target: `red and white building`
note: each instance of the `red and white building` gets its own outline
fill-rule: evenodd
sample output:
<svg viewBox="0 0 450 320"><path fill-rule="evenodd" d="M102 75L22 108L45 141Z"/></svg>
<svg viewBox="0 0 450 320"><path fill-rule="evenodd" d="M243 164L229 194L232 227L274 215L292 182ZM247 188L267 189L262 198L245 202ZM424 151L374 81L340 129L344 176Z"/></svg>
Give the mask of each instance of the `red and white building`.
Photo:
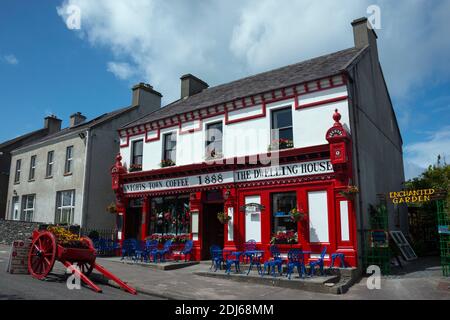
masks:
<svg viewBox="0 0 450 320"><path fill-rule="evenodd" d="M326 259L334 252L344 252L348 264L356 267L364 241L363 231L368 225L367 206L375 201L377 194L400 188L403 181L402 142L396 119L378 60L375 31L367 28L366 18L352 22L355 39L355 47L211 88L203 81L191 75L181 77L181 99L119 129L121 145L120 154L112 169L113 187L117 198L119 239L133 238L144 239L151 236L178 235L188 237L194 241L194 259L208 259L210 246L214 244L233 250L241 250L245 241L254 240L267 252L274 237L289 236L291 241L280 247L298 247L319 254L324 245L328 248ZM390 207L393 227L404 228L403 214ZM340 193L352 184L361 190L355 197L345 197ZM295 222L289 217L293 208L304 213L304 218ZM217 217L222 212L231 219L222 224Z"/></svg>

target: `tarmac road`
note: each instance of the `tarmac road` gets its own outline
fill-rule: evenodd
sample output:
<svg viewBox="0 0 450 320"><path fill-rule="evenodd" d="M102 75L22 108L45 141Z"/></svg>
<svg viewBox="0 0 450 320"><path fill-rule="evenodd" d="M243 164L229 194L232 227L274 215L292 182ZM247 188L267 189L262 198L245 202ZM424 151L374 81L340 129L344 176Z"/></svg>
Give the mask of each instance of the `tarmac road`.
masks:
<svg viewBox="0 0 450 320"><path fill-rule="evenodd" d="M5 250L5 246L0 246L0 300L106 300L159 300L162 298L143 294L133 295L103 283L95 282L103 291L103 293L96 293L87 287L83 286L79 289L69 290L66 285L66 277L64 268L61 263L55 261L55 266L48 279L43 281L32 278L30 275L24 275L10 274L6 272L7 265L9 257L9 249Z"/></svg>

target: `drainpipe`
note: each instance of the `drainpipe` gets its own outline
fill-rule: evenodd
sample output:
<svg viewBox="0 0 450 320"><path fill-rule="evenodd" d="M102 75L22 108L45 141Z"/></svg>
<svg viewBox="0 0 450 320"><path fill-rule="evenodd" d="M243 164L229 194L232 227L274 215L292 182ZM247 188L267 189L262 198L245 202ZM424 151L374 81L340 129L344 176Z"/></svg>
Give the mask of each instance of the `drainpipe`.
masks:
<svg viewBox="0 0 450 320"><path fill-rule="evenodd" d="M357 181L356 184L361 188L360 169L360 162L358 136L357 114L356 110L358 107L358 100L359 102L358 91L356 85L358 82L358 76L355 70L356 66L352 70L352 75L353 81L350 85L350 82L348 83L351 88L352 97L351 102L351 109L354 125L352 129L352 137L354 141L353 146L354 146L353 151L355 158L356 170L354 170L354 177ZM358 205L360 213L359 225L358 227L360 235L361 251L358 255L358 261L360 258L363 263L362 254L365 249L366 241L364 231L364 213L362 203L362 199L361 194L358 194Z"/></svg>
<svg viewBox="0 0 450 320"><path fill-rule="evenodd" d="M88 171L90 167L87 162L90 162L90 145L91 147L90 140L90 130L87 130L86 133L85 143L86 145L85 150L84 169L83 184L83 188L82 207L81 205L82 211L80 217L80 228L84 227L83 224L86 220L87 210L87 206L88 200L87 200L89 192L88 191Z"/></svg>

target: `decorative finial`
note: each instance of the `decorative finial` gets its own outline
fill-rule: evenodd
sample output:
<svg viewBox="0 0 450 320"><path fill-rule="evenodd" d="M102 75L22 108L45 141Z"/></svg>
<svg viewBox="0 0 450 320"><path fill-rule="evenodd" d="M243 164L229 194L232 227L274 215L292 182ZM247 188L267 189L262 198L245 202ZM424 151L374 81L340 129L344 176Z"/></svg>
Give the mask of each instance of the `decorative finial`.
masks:
<svg viewBox="0 0 450 320"><path fill-rule="evenodd" d="M338 109L335 109L335 113L333 115L333 120L335 121L335 125L340 124L341 115L338 111Z"/></svg>
<svg viewBox="0 0 450 320"><path fill-rule="evenodd" d="M120 153L118 153L116 157L116 166L120 166L120 167L122 166L121 159L122 161L122 157Z"/></svg>

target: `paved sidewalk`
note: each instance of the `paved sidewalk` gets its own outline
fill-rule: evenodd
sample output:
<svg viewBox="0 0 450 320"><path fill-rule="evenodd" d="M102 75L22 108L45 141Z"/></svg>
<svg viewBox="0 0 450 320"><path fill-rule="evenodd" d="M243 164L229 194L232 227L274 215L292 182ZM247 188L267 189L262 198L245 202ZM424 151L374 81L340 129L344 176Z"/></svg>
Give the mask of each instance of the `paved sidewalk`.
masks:
<svg viewBox="0 0 450 320"><path fill-rule="evenodd" d="M106 258L98 258L98 262L141 291L154 295L158 295L173 299L251 299L260 300L271 299L280 300L303 299L336 299L340 300L357 299L439 299L450 300L450 279L442 278L437 259L424 259L416 266L407 265L405 269L406 273L382 278L380 290L368 290L366 284L367 278L363 278L360 282L354 285L346 294L340 295L317 293L300 290L275 287L200 276L194 274L195 272L208 271L209 265L204 263L176 270L164 271L143 266L110 261Z"/></svg>

